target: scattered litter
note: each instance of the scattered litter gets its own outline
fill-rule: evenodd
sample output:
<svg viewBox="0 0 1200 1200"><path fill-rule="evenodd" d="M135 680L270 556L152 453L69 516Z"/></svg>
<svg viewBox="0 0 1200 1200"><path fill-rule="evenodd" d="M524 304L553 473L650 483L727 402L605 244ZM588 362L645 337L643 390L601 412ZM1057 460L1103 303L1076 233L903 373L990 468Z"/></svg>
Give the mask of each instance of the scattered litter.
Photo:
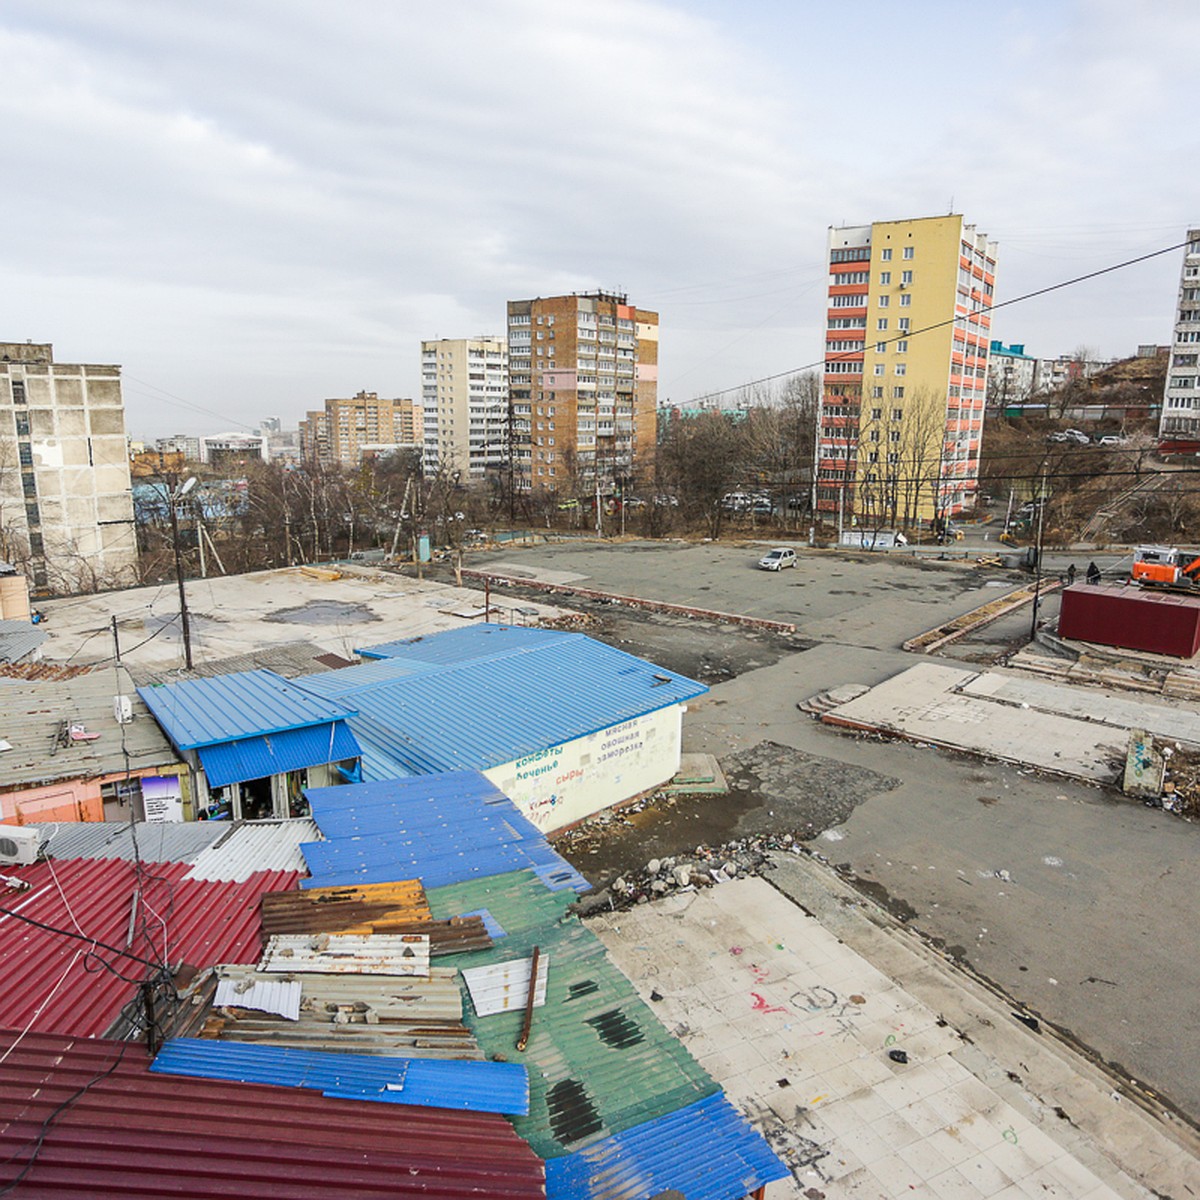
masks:
<svg viewBox="0 0 1200 1200"><path fill-rule="evenodd" d="M889 1060L901 1064L907 1064L909 1060L907 1053L903 1050L899 1049L895 1049L888 1051Z"/></svg>
<svg viewBox="0 0 1200 1200"><path fill-rule="evenodd" d="M1057 856L1047 855L1042 860L1044 865L1055 868L1063 866L1063 860Z"/></svg>

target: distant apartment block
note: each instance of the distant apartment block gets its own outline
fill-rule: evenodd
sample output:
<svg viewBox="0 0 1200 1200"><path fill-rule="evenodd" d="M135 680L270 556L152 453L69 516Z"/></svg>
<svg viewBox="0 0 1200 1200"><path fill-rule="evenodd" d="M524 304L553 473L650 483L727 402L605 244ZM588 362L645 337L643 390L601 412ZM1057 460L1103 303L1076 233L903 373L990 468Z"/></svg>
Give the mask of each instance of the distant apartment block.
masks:
<svg viewBox="0 0 1200 1200"><path fill-rule="evenodd" d="M1182 264L1170 359L1163 396L1163 406L1160 421L1160 438L1179 440L1200 440L1200 320L1200 229L1189 229Z"/></svg>
<svg viewBox="0 0 1200 1200"><path fill-rule="evenodd" d="M1035 376L1038 360L1026 354L1024 343L1005 346L1002 340L991 340L988 359L987 390L987 403L989 408L1002 409L1009 405L1025 403L1035 391Z"/></svg>
<svg viewBox="0 0 1200 1200"><path fill-rule="evenodd" d="M973 506L977 494L996 255L996 244L954 214L830 229L825 358L817 451L817 508L829 518L892 525L953 515Z"/></svg>
<svg viewBox="0 0 1200 1200"><path fill-rule="evenodd" d="M421 343L421 361L424 457L425 470L430 473L440 470L461 472L463 478L482 478L490 471L498 471L506 460L508 425L508 345L503 337L480 336L472 338L426 340Z"/></svg>
<svg viewBox="0 0 1200 1200"><path fill-rule="evenodd" d="M120 366L55 363L50 344L0 343L0 556L27 571L35 586L66 592L136 583L137 557Z"/></svg>
<svg viewBox="0 0 1200 1200"><path fill-rule="evenodd" d="M185 460L192 462L200 462L200 438L188 435L173 435L156 439L155 450L164 455L182 455Z"/></svg>
<svg viewBox="0 0 1200 1200"><path fill-rule="evenodd" d="M659 314L630 305L626 295L598 292L508 302L509 412L513 482L518 489L542 488L565 493L650 480L655 452Z"/></svg>
<svg viewBox="0 0 1200 1200"><path fill-rule="evenodd" d="M1091 359L1077 353L1073 355L1062 355L1052 359L1036 359L1034 371L1034 392L1038 394L1056 391L1074 382L1088 380L1111 365L1114 360Z"/></svg>
<svg viewBox="0 0 1200 1200"><path fill-rule="evenodd" d="M350 399L326 399L324 410L310 411L299 425L301 460L329 466L337 465L354 467L360 465L364 447L415 448L421 446L422 430L420 411L411 399L382 399L374 392L362 391Z"/></svg>

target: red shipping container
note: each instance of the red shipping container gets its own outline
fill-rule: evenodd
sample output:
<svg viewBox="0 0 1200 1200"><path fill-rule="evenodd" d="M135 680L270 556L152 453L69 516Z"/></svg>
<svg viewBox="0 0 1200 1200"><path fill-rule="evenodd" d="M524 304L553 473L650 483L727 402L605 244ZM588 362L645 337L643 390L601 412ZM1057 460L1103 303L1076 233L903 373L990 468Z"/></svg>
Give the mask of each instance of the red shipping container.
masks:
<svg viewBox="0 0 1200 1200"><path fill-rule="evenodd" d="M1081 582L1063 590L1058 632L1060 637L1190 659L1200 649L1200 596L1158 591L1134 585L1092 585Z"/></svg>

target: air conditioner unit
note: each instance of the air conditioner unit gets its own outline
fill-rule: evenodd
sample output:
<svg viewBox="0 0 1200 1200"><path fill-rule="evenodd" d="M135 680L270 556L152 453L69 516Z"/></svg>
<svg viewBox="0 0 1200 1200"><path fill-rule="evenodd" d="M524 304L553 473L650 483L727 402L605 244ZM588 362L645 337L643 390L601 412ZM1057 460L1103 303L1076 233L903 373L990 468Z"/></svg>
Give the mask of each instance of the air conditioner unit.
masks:
<svg viewBox="0 0 1200 1200"><path fill-rule="evenodd" d="M119 724L127 724L133 720L133 713L131 697L124 694L119 694L113 697L113 712L115 721Z"/></svg>
<svg viewBox="0 0 1200 1200"><path fill-rule="evenodd" d="M20 826L0 826L0 863L9 864L27 864L36 862L41 844L41 835L38 830Z"/></svg>

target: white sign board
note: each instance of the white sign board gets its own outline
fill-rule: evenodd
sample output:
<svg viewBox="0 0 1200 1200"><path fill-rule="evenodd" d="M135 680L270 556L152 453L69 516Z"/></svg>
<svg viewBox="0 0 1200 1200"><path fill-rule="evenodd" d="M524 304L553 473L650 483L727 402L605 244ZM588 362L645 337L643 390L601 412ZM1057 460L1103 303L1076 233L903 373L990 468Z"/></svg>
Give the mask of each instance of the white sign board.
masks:
<svg viewBox="0 0 1200 1200"><path fill-rule="evenodd" d="M179 776L149 776L141 779L141 787L146 822L183 822L182 792Z"/></svg>

